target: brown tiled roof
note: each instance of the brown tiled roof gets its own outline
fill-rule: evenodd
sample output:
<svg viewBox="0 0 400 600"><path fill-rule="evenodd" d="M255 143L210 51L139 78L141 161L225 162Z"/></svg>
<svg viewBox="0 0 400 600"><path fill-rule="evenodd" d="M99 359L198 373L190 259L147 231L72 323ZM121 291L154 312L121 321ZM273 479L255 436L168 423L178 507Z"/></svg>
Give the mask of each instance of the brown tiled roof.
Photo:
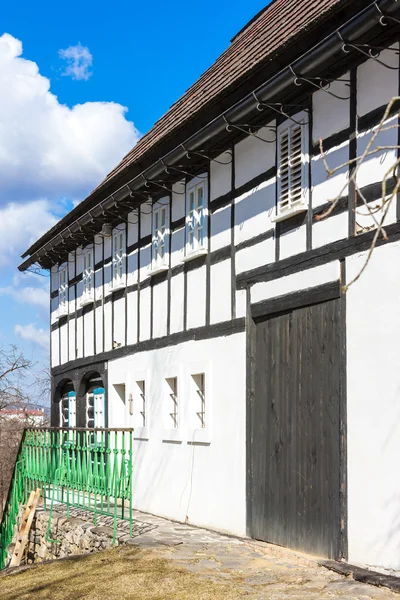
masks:
<svg viewBox="0 0 400 600"><path fill-rule="evenodd" d="M282 66L279 60L289 46L293 47L297 42L304 39L308 31L316 30L320 23L324 23L321 33L322 40L331 17L343 8L362 4L364 0L273 0L236 35L227 49L215 62L154 125L138 142L134 147L87 198L78 205L25 252L24 257L34 252L76 218L88 207L92 207L112 190L113 184L118 188L117 179L128 178L127 169L136 165L138 172L142 170L142 166L146 161L150 164L155 160L153 155L160 144L168 143L173 145L173 136L181 134L185 127L194 126L199 118L212 120L212 110L218 109L217 114L222 112L222 102L228 107L233 103L233 93L247 78L252 78L256 71L268 66L269 71L278 71Z"/></svg>
<svg viewBox="0 0 400 600"><path fill-rule="evenodd" d="M277 50L288 44L295 37L316 21L326 16L327 11L348 3L343 0L276 0L269 5L236 36L228 48L215 62L154 125L147 134L142 137L134 147L108 175L99 187L101 187L124 169L139 160L150 148L191 119L212 100L254 68L260 62L275 54Z"/></svg>

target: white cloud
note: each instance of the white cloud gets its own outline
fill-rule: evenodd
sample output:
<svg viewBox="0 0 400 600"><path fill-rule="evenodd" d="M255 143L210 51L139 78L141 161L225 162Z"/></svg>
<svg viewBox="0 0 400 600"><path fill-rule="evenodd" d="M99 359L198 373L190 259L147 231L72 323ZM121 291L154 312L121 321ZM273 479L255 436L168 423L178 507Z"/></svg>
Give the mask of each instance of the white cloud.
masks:
<svg viewBox="0 0 400 600"><path fill-rule="evenodd" d="M22 57L22 42L8 34L3 34L0 38L0 90L8 90L0 95L0 202L25 202L42 198L59 201L61 196L73 199L85 197L134 145L139 136L134 124L126 119L126 108L114 102L88 102L70 107L60 103L57 97L50 92L50 81L41 75L37 64Z"/></svg>
<svg viewBox="0 0 400 600"><path fill-rule="evenodd" d="M57 219L51 212L51 204L46 200L39 200L20 204L14 203L9 203L4 208L0 208L0 267L10 264L13 260L25 250L46 231L54 225Z"/></svg>
<svg viewBox="0 0 400 600"><path fill-rule="evenodd" d="M27 325L22 325L16 324L14 330L16 335L27 341L31 341L37 344L43 348L47 350L49 349L49 331L41 328L37 328L35 324L32 323Z"/></svg>
<svg viewBox="0 0 400 600"><path fill-rule="evenodd" d="M93 59L92 55L87 47L83 47L79 42L76 46L71 46L66 49L59 50L59 56L63 59L67 61L67 66L62 75L69 76L76 80L88 80L92 73L89 68L92 66Z"/></svg>
<svg viewBox="0 0 400 600"><path fill-rule="evenodd" d="M5 295L11 297L17 302L24 304L28 304L39 307L47 314L49 310L49 290L47 289L35 287L25 287L17 288L10 286L0 287L0 295Z"/></svg>

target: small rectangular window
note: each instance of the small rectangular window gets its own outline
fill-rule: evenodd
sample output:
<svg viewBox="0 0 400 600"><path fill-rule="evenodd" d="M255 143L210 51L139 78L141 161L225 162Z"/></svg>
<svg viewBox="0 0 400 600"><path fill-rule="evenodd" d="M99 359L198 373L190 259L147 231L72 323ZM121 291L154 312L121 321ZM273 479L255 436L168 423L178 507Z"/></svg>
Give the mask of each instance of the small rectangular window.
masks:
<svg viewBox="0 0 400 600"><path fill-rule="evenodd" d="M125 244L125 229L121 229L117 227L114 231L113 236L113 287L118 287L124 284L125 268L126 251Z"/></svg>
<svg viewBox="0 0 400 600"><path fill-rule="evenodd" d="M207 239L207 191L206 179L202 179L199 183L198 179L192 184L188 185L186 199L186 255L195 254L195 253L206 249Z"/></svg>
<svg viewBox="0 0 400 600"><path fill-rule="evenodd" d="M65 267L60 267L59 272L59 310L60 314L66 313L68 304L68 271L67 266L63 266Z"/></svg>
<svg viewBox="0 0 400 600"><path fill-rule="evenodd" d="M137 381L136 384L138 389L139 401L139 427L146 427L147 423L147 417L146 394L146 388L145 381L143 380L141 381Z"/></svg>
<svg viewBox="0 0 400 600"><path fill-rule="evenodd" d="M179 426L179 418L178 395L178 378L176 377L166 378L167 390L167 401L168 421L170 429L177 429Z"/></svg>
<svg viewBox="0 0 400 600"><path fill-rule="evenodd" d="M84 303L85 302L93 299L93 272L94 274L93 265L93 250L88 248L83 254L83 295L82 299Z"/></svg>
<svg viewBox="0 0 400 600"><path fill-rule="evenodd" d="M206 409L205 386L205 374L203 373L191 375L193 380L195 388L195 411L196 417L195 421L198 428L206 428Z"/></svg>
<svg viewBox="0 0 400 600"><path fill-rule="evenodd" d="M154 270L159 268L168 267L168 251L169 229L169 208L168 204L164 204L165 200L164 201L154 204L153 209L152 240L152 269Z"/></svg>
<svg viewBox="0 0 400 600"><path fill-rule="evenodd" d="M296 119L299 123L292 122L283 124L278 129L278 213L277 220L281 217L290 216L308 209L308 176L307 127L305 118Z"/></svg>

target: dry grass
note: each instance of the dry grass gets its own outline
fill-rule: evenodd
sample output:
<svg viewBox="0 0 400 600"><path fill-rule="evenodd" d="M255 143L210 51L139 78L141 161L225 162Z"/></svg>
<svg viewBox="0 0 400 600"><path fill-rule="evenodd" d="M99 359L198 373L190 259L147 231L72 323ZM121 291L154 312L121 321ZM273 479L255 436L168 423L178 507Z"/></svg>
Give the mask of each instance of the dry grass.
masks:
<svg viewBox="0 0 400 600"><path fill-rule="evenodd" d="M129 547L122 547L94 554L35 566L19 572L10 573L0 578L0 600L23 600L27 599L44 600L206 600L232 600L240 597L240 592L234 584L219 584L190 572L171 561L162 558L153 551L144 551Z"/></svg>

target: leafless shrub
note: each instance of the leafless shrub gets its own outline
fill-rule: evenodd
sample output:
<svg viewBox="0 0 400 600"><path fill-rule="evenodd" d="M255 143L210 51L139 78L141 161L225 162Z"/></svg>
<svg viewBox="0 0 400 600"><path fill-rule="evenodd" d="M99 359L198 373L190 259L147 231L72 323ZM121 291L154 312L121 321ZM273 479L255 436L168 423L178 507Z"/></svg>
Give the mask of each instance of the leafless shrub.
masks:
<svg viewBox="0 0 400 600"><path fill-rule="evenodd" d="M385 152L396 150L396 155L399 148L399 145L377 145L377 137L384 132L399 128L398 114L394 113L394 105L400 101L400 97L393 97L388 104L378 125L373 128L371 136L363 152L354 158L332 169L328 165L327 156L324 150L322 138L320 142L320 149L328 179L333 177L340 171L347 167L349 172L349 177L339 192L330 202L329 208L322 214L317 217L318 220L327 218L331 215L340 200L345 194L347 187L352 183L357 200L362 200L360 205L357 201L356 214L356 225L357 223L357 215L370 216L372 223L369 229L374 230L373 238L365 261L361 269L349 283L343 288L346 292L350 285L358 280L367 267L380 236L386 241L388 236L385 230L385 224L391 204L396 197L400 187L400 181L397 176L400 158L395 159L382 177L381 197L372 206L365 197L358 183L358 178L361 167L372 157L380 155ZM388 193L388 181L394 178L395 184L393 190ZM396 124L388 124L387 121L396 118Z"/></svg>
<svg viewBox="0 0 400 600"><path fill-rule="evenodd" d="M33 373L34 363L24 357L23 353L15 346L6 347L0 347L0 515L3 509L19 446L24 428L37 424L38 416L32 413L32 409L37 409L34 399L32 384L29 380L33 375L35 382L38 376ZM42 390L45 385L47 373L40 374Z"/></svg>

